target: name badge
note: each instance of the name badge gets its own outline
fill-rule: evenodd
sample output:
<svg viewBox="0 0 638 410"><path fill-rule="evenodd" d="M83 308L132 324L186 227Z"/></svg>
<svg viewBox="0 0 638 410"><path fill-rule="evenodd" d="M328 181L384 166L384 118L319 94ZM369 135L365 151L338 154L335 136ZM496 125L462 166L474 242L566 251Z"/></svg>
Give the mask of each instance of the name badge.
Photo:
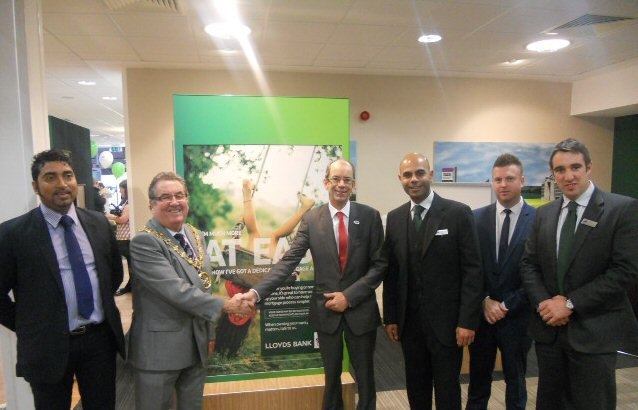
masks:
<svg viewBox="0 0 638 410"><path fill-rule="evenodd" d="M596 227L598 223L597 221L593 221L588 219L583 218L585 219L582 219L581 224L591 227Z"/></svg>
<svg viewBox="0 0 638 410"><path fill-rule="evenodd" d="M441 229L436 231L435 236L441 236L448 235L448 229Z"/></svg>

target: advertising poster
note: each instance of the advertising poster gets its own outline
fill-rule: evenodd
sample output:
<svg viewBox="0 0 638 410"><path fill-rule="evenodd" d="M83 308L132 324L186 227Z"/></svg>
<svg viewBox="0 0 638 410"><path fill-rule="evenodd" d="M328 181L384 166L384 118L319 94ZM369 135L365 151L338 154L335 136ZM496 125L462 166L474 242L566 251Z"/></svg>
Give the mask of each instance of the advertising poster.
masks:
<svg viewBox="0 0 638 410"><path fill-rule="evenodd" d="M229 124L221 124L214 119L230 118L217 111L209 112L208 136L189 136L194 127L181 128L177 125L197 123L200 119L178 121L180 99L190 96L176 96L176 145L178 173L183 175L189 187L189 222L205 234L208 253L212 261L213 293L225 297L246 291L264 277L290 246L300 220L307 211L326 202L328 198L323 182L326 168L333 160L344 157L348 139L348 104L339 99L284 99L284 102L310 103L314 109L318 102L341 105L341 115L333 118L331 109L329 121L322 121L322 128L331 123L345 123L346 127L338 127L319 139L312 130L305 135L285 136L292 129L299 130L299 106L290 114L284 104L277 112L277 128L270 129L253 122L252 139L243 133L241 138L234 137ZM308 323L309 302L314 282L313 262L309 252L283 286L261 303L253 315L242 317L223 314L215 327L216 337L213 355L209 359L208 373L210 382L322 372L316 334ZM238 98L244 103L255 103L257 116L264 104L258 97L236 97L192 96L200 100L204 97L225 101L225 110ZM269 111L279 102L277 97L266 97ZM340 130L342 138L334 137ZM197 115L207 114L200 110Z"/></svg>

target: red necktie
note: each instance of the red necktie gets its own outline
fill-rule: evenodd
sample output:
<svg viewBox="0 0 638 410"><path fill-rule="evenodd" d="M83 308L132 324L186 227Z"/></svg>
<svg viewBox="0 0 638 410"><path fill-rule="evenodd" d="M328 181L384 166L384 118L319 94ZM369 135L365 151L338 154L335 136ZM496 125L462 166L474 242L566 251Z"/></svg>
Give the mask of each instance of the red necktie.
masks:
<svg viewBox="0 0 638 410"><path fill-rule="evenodd" d="M344 221L344 212L337 212L339 219L338 233L339 241L339 259L342 273L344 271L346 263L348 242L347 244L347 234L346 227Z"/></svg>

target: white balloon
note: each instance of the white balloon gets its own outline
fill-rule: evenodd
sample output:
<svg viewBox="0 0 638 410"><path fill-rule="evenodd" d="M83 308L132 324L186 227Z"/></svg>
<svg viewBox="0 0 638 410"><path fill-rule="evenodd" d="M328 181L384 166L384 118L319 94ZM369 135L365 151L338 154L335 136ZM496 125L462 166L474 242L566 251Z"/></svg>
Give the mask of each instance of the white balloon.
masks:
<svg viewBox="0 0 638 410"><path fill-rule="evenodd" d="M99 156L98 160L101 167L107 169L111 167L113 162L113 156L111 152L109 151L103 151Z"/></svg>

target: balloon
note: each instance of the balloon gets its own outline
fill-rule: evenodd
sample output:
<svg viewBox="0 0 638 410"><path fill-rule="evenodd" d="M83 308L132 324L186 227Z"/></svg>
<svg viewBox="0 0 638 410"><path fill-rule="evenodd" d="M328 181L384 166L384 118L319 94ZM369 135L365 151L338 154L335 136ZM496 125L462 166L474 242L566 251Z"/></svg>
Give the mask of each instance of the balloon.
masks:
<svg viewBox="0 0 638 410"><path fill-rule="evenodd" d="M119 162L115 162L114 164L113 162L111 169L113 174L116 178L120 178L125 172L125 166L123 163Z"/></svg>
<svg viewBox="0 0 638 410"><path fill-rule="evenodd" d="M90 142L90 155L91 157L95 157L97 155L98 151L98 146L96 142L92 140Z"/></svg>
<svg viewBox="0 0 638 410"><path fill-rule="evenodd" d="M113 156L111 152L109 151L103 151L99 156L98 160L101 167L106 169L111 167L113 162Z"/></svg>

